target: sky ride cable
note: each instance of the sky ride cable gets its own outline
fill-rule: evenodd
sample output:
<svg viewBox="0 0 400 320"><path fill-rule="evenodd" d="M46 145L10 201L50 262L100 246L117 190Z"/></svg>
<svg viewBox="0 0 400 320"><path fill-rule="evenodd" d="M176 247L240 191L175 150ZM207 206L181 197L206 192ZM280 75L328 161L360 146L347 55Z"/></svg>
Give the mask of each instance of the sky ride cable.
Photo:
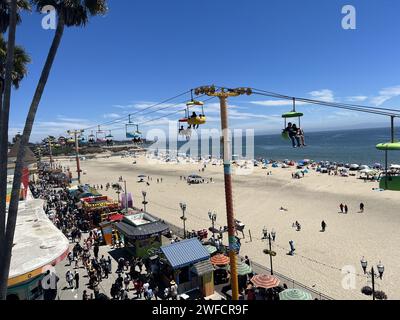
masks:
<svg viewBox="0 0 400 320"><path fill-rule="evenodd" d="M191 89L180 94L160 102L150 106L138 111L133 113L111 121L105 122L101 124L85 128L84 130L96 129L99 125L102 126L106 126L114 123L118 123L123 121L127 119L131 116L138 114L142 112L158 106L169 102L178 98L191 92Z"/></svg>
<svg viewBox="0 0 400 320"><path fill-rule="evenodd" d="M281 94L266 91L257 89L253 89L253 94L255 94L269 97L288 100L292 100L294 99L299 102L309 103L310 104L321 105L335 108L348 110L352 111L361 112L386 116L400 117L400 110L394 109L382 108L366 106L350 104L341 103L325 101L305 98L289 96Z"/></svg>

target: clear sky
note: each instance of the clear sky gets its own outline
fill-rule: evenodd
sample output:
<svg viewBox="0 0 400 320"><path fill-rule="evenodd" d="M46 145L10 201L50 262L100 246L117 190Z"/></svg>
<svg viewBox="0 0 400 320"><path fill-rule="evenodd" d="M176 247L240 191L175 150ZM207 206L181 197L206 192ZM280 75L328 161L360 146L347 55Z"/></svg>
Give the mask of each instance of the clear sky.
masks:
<svg viewBox="0 0 400 320"><path fill-rule="evenodd" d="M67 129L81 128L111 120L176 95L198 85L213 84L230 87L247 86L297 96L396 108L400 101L400 19L400 2L396 0L251 0L247 1L229 0L166 0L109 0L109 14L104 17L93 18L86 28L70 28L66 31L39 109L32 138L34 142L46 134L63 135ZM11 134L21 131L30 102L54 33L41 27L42 14L35 13L24 15L17 32L17 42L29 52L32 58L28 76L12 97ZM259 132L279 132L282 122L280 114L291 109L280 101L271 102L268 97L252 96L232 99L231 122L233 127L254 128ZM389 124L386 118L345 112L338 110L305 105L298 108L306 113L303 124L305 130L378 126ZM357 30L342 29L342 6L352 4L357 10ZM215 102L208 105L209 127L218 127L218 109ZM161 112L135 118L139 122L163 116ZM164 120L145 125L142 130L166 124ZM166 113L180 109L172 106ZM181 114L168 118L175 121ZM181 97L175 103L184 102ZM120 130L115 136L122 135Z"/></svg>

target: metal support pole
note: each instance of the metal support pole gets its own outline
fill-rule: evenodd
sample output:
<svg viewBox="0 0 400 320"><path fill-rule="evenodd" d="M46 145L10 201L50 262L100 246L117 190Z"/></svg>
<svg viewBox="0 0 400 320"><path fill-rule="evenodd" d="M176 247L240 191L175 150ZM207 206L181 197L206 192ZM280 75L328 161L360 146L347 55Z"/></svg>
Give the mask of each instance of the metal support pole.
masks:
<svg viewBox="0 0 400 320"><path fill-rule="evenodd" d="M373 300L377 300L375 298L375 274L373 266L371 270L372 282L372 290Z"/></svg>
<svg viewBox="0 0 400 320"><path fill-rule="evenodd" d="M220 97L221 121L221 126L223 137L223 149L224 169L225 191L227 218L228 229L229 245L230 268L232 292L232 299L235 301L239 300L239 295L238 282L236 249L235 226L233 207L232 187L231 166L231 143L229 135L228 124L227 96L221 95Z"/></svg>
<svg viewBox="0 0 400 320"><path fill-rule="evenodd" d="M127 183L125 179L124 184L125 200L125 207L126 213L128 216L128 198L127 187Z"/></svg>
<svg viewBox="0 0 400 320"><path fill-rule="evenodd" d="M185 213L185 209L183 208L182 210L183 214L182 218L183 222L184 238L185 240L186 238L186 220Z"/></svg>
<svg viewBox="0 0 400 320"><path fill-rule="evenodd" d="M394 120L394 116L391 116L391 142L394 143L395 141L395 133Z"/></svg>
<svg viewBox="0 0 400 320"><path fill-rule="evenodd" d="M270 254L269 253L270 259L271 275L275 274L273 272L273 271L272 250L271 235L270 233L268 238L269 242L269 246Z"/></svg>
<svg viewBox="0 0 400 320"><path fill-rule="evenodd" d="M79 185L81 182L81 171L80 167L79 150L79 146L78 133L76 130L74 133L75 138L75 142L76 160L77 168L78 180Z"/></svg>
<svg viewBox="0 0 400 320"><path fill-rule="evenodd" d="M50 162L50 169L53 169L53 162L52 147L52 141L49 139L47 139L49 148Z"/></svg>

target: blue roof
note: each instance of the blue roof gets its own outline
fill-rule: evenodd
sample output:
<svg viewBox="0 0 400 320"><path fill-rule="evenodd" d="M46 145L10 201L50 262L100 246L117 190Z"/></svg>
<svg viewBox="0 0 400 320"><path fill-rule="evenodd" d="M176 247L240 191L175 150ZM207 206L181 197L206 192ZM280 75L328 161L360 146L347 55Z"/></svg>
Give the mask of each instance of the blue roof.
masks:
<svg viewBox="0 0 400 320"><path fill-rule="evenodd" d="M183 267L202 261L206 260L210 258L210 254L197 238L185 240L168 245L161 247L161 250L166 257L168 261L171 265L173 269L177 269Z"/></svg>

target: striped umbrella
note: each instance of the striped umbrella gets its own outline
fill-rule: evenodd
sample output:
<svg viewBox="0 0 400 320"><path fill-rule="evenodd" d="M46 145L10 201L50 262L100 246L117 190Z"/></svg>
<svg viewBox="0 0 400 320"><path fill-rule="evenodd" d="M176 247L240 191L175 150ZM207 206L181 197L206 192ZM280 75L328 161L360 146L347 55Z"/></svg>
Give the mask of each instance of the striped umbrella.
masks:
<svg viewBox="0 0 400 320"><path fill-rule="evenodd" d="M238 262L237 267L237 273L240 277L241 276L247 275L253 272L252 268L250 266L243 262ZM230 271L230 267L231 266L227 265L223 267L225 270Z"/></svg>
<svg viewBox="0 0 400 320"><path fill-rule="evenodd" d="M217 250L215 246L210 245L206 245L205 247L210 254L212 254L216 252L217 252Z"/></svg>
<svg viewBox="0 0 400 320"><path fill-rule="evenodd" d="M258 287L268 289L278 287L280 283L280 280L274 276L261 274L262 275L257 275L252 278L251 281L256 287Z"/></svg>
<svg viewBox="0 0 400 320"><path fill-rule="evenodd" d="M296 289L288 289L279 293L279 296L280 300L313 300L312 295L309 293L302 290Z"/></svg>
<svg viewBox="0 0 400 320"><path fill-rule="evenodd" d="M230 260L229 257L226 256L222 254L218 254L210 258L212 264L215 265L225 265L229 264Z"/></svg>

